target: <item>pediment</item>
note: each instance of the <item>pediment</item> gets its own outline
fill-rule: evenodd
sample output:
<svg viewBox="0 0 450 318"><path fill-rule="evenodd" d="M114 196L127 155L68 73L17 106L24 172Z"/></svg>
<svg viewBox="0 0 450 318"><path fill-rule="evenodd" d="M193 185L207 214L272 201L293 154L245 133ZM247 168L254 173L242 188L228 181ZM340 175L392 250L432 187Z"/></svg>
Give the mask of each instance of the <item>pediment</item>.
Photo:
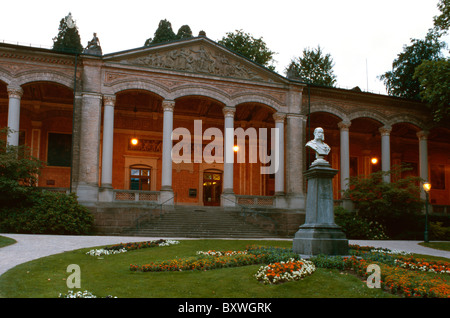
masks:
<svg viewBox="0 0 450 318"><path fill-rule="evenodd" d="M285 82L283 77L251 61L204 37L199 37L155 46L142 48L108 55L104 57L106 62L111 62L154 69L160 69L200 74L231 78L263 82Z"/></svg>

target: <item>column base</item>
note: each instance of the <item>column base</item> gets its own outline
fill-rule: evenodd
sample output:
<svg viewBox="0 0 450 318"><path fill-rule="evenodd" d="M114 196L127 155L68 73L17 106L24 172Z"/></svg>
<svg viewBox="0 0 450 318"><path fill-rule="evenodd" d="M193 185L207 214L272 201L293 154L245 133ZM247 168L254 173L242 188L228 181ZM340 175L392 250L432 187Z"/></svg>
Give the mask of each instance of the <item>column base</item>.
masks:
<svg viewBox="0 0 450 318"><path fill-rule="evenodd" d="M110 202L114 201L114 197L113 188L111 185L105 185L99 188L98 196L98 200L102 202Z"/></svg>
<svg viewBox="0 0 450 318"><path fill-rule="evenodd" d="M227 192L224 191L221 195L221 206L224 207L235 207L236 205L236 198L235 194L231 191Z"/></svg>
<svg viewBox="0 0 450 318"><path fill-rule="evenodd" d="M164 205L167 206L173 206L175 201L174 199L174 195L173 191L171 187L162 187L160 191L160 199L159 203Z"/></svg>
<svg viewBox="0 0 450 318"><path fill-rule="evenodd" d="M91 185L83 183L79 183L76 190L78 198L78 201L87 202L97 202L98 200L99 190L98 186L94 185Z"/></svg>

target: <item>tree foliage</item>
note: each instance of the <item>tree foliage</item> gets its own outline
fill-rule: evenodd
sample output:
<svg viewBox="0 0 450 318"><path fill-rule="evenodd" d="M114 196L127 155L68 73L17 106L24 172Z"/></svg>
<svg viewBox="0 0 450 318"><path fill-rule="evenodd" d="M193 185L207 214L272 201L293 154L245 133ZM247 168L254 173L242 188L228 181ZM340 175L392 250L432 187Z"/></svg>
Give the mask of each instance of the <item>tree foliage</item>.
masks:
<svg viewBox="0 0 450 318"><path fill-rule="evenodd" d="M450 25L450 0L440 0L437 6L441 13L440 15L434 17L434 27L438 30L444 32L442 33L447 33L448 30Z"/></svg>
<svg viewBox="0 0 450 318"><path fill-rule="evenodd" d="M154 34L154 37L146 40L144 46L149 46L155 44L173 41L175 40L191 38L193 36L190 27L186 25L181 26L176 35L174 32L171 23L165 19L160 21L157 29Z"/></svg>
<svg viewBox="0 0 450 318"><path fill-rule="evenodd" d="M19 203L24 204L28 201L29 192L32 191L37 182L37 178L40 172L43 162L31 156L29 148L25 146L14 146L8 145L6 141L7 136L11 131L7 128L2 128L0 131L0 208L12 206L19 204Z"/></svg>
<svg viewBox="0 0 450 318"><path fill-rule="evenodd" d="M53 50L69 52L77 53L81 53L83 50L83 46L81 45L81 41L75 21L72 19L71 12L65 18L61 19L59 27L59 31L57 36L53 40Z"/></svg>
<svg viewBox="0 0 450 318"><path fill-rule="evenodd" d="M273 58L276 53L270 50L267 46L262 37L260 38L254 38L251 34L243 32L242 30L237 30L234 32L228 32L218 43L235 52L240 54L245 57L255 62L272 70L274 70L273 62L274 62Z"/></svg>
<svg viewBox="0 0 450 318"><path fill-rule="evenodd" d="M434 31L430 30L425 38L426 39L411 39L411 44L408 46L404 46L402 53L398 54L392 65L392 70L385 73L380 76L380 79L383 80L389 95L405 98L419 100L421 88L419 80L414 77L415 69L424 61L437 61L442 59L441 49L445 47L445 43L439 40L438 34Z"/></svg>
<svg viewBox="0 0 450 318"><path fill-rule="evenodd" d="M304 49L301 57L293 59L286 70L287 76L290 78L296 78L305 82L325 86L333 86L336 82L336 77L333 72L333 66L334 66L332 58L330 54L325 54L319 46L315 49Z"/></svg>
<svg viewBox="0 0 450 318"><path fill-rule="evenodd" d="M433 120L437 123L442 123L450 121L450 59L444 59L436 61L424 61L415 69L414 78L417 79L421 88L420 95L423 101L425 101L433 114Z"/></svg>

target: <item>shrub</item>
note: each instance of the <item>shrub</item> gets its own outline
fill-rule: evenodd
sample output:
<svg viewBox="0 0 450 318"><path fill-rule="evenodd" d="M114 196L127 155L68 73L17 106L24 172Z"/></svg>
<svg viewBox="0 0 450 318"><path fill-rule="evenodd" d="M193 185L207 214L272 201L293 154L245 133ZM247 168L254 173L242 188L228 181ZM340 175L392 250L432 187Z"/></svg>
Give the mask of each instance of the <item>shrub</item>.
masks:
<svg viewBox="0 0 450 318"><path fill-rule="evenodd" d="M3 210L0 216L0 229L7 232L42 234L89 234L92 228L93 222L93 216L87 209L79 204L75 194L67 194L51 192L41 192L36 190L30 193L32 205L28 207L17 207Z"/></svg>
<svg viewBox="0 0 450 318"><path fill-rule="evenodd" d="M345 234L347 238L352 239L367 239L371 240L374 239L378 240L383 239L388 239L388 237L385 233L383 226L376 221L369 221L359 216L354 212L349 212L341 207L336 207L334 212L335 214L335 223L340 226L342 230Z"/></svg>
<svg viewBox="0 0 450 318"><path fill-rule="evenodd" d="M430 222L429 226L430 232L430 237L434 240L449 240L450 236L450 227L447 227L443 226L443 222Z"/></svg>
<svg viewBox="0 0 450 318"><path fill-rule="evenodd" d="M354 177L350 178L349 187L343 194L354 202L358 216L372 222L377 222L383 226L386 230L386 234L391 238L398 238L397 236L403 233L416 232L417 221L417 217L423 207L423 203L420 198L420 189L419 184L420 178L416 177L396 178L406 169L394 168L388 172L380 171L372 174L367 177L363 176ZM391 182L384 182L383 176L390 173L393 177Z"/></svg>

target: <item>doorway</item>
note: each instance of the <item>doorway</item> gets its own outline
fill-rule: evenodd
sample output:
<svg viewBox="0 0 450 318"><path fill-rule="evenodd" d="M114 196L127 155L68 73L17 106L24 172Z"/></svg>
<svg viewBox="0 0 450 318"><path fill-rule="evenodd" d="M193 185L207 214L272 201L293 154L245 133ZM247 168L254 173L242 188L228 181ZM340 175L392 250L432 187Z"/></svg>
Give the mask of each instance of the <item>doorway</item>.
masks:
<svg viewBox="0 0 450 318"><path fill-rule="evenodd" d="M205 171L203 174L203 204L206 206L220 206L220 198L222 191L222 172L217 172Z"/></svg>

